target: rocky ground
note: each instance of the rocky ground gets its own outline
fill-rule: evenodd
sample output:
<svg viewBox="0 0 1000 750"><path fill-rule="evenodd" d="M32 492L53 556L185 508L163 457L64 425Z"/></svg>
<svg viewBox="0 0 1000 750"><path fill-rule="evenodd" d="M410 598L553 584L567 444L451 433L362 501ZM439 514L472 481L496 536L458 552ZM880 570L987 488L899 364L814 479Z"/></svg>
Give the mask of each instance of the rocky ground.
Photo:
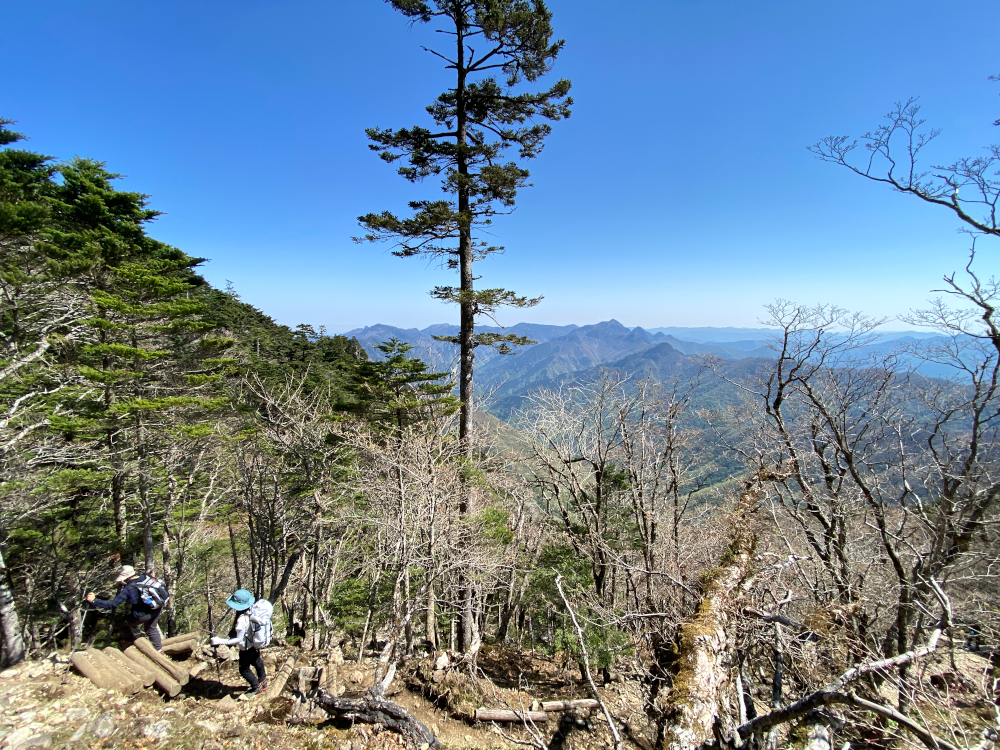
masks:
<svg viewBox="0 0 1000 750"><path fill-rule="evenodd" d="M320 709L294 701L297 678L293 675L280 698L237 700L247 688L232 661L212 662L175 698L167 701L152 687L130 696L98 688L71 669L67 655L53 653L47 659L29 662L0 673L0 750L113 748L215 750L238 748L255 750L424 750L400 735L376 727L332 721ZM530 710L543 700L568 700L588 697L578 674L544 656L486 648L475 677L440 653L403 664L387 696L428 727L445 748L511 748L534 739L521 724L487 725L474 722L475 708ZM985 656L943 648L920 666L919 677L928 700L920 706L923 719L961 745L965 734L971 737L997 721L991 665ZM271 676L290 654L297 657L299 666L324 666L331 676L326 687L331 695L362 698L374 680L374 660L344 662L339 650L331 654L299 653L289 649L268 649L264 660ZM613 746L609 730L600 710L556 712L536 729L545 746L558 750L596 750ZM645 723L638 685L618 676L599 692L613 714L631 729L626 745L644 749L652 745L642 734ZM896 696L884 695L892 703Z"/></svg>
<svg viewBox="0 0 1000 750"><path fill-rule="evenodd" d="M90 748L221 750L226 747L259 750L422 750L399 735L376 727L332 722L319 709L311 713L294 704L294 675L282 696L270 701L260 697L237 701L246 687L233 662L212 663L176 697L167 701L152 687L131 696L97 688L71 668L66 654L52 654L46 660L27 662L0 674L0 749L25 750L32 748L60 748L71 750ZM512 687L501 671L471 681L456 669L447 680L448 695L431 695L413 680L421 665L416 662L403 669L387 695L430 729L445 748L497 748L514 746L494 727L454 718L456 705L474 710L477 704L497 708L529 707L536 699ZM555 716L539 729L557 747L579 750L610 747L610 736L599 712L586 711ZM577 683L545 660L531 663L538 699L586 697ZM331 693L347 697L362 696L373 683L374 662L344 663L337 657L334 671L336 678L328 687ZM606 697L619 713L639 710L637 697L624 682L607 686ZM265 661L271 676L291 651L269 648ZM526 729L516 724L503 728L509 738L528 739ZM509 664L509 660L499 653L491 657L499 664ZM313 663L302 653L298 665ZM317 664L331 665L325 656Z"/></svg>

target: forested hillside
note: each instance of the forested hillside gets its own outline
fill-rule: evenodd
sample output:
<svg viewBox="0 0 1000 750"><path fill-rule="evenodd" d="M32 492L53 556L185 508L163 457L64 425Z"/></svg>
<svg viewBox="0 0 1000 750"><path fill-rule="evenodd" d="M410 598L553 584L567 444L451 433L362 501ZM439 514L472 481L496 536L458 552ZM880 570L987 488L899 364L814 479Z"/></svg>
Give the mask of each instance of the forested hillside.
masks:
<svg viewBox="0 0 1000 750"><path fill-rule="evenodd" d="M624 726L637 744L666 742L706 720L681 710L710 711L727 689L711 674L685 676L686 670L736 670L745 690L741 737L756 732L748 703L780 689L789 722L826 701L865 708L840 687L880 658L900 667L899 675L881 672L900 692L900 709L921 703L923 683L904 669L926 641L995 627L993 566L998 353L992 342L929 313L925 321L955 335L907 352L953 369L953 381L913 376L901 357L876 345L875 322L830 308L772 307L777 349L767 357L693 359L664 337L610 323L561 331L514 357L494 357L481 369L484 381L508 368L492 405L511 425L481 420L471 460L455 439L455 400L448 377L431 371L393 338L370 359L357 339L280 326L229 291L215 290L196 273L201 262L147 234L157 214L144 195L116 190L114 174L90 159L59 163L25 149L7 123L0 157L3 323L2 514L4 660L9 662L106 638L108 620L85 604L84 592L105 589L119 563L157 573L172 592L162 622L167 633L216 627L223 594L244 586L276 603L279 639L305 650L339 647L358 657L378 643L385 665L443 649L474 666L485 647L580 659L581 678L610 681L623 669L645 698L645 717ZM471 590L476 613L463 636L463 590ZM729 634L703 641L691 628ZM793 671L783 679L778 653ZM816 662L814 643L830 655ZM737 662L720 662L734 646Z"/></svg>
<svg viewBox="0 0 1000 750"><path fill-rule="evenodd" d="M723 334L679 327L650 331L611 320L591 325L480 325L504 307L531 308L542 299L482 285L477 263L504 250L492 240L494 218L511 212L553 123L570 117L569 80L526 92L549 73L560 50L545 3L390 0L408 24L437 23L454 51L433 53L455 83L425 109L435 128L368 128L369 148L409 183L441 179L429 198L359 217L363 242L390 242L394 255L435 259L458 278L430 294L457 309L458 323L417 330L377 325L336 336L306 324L291 329L200 275L204 261L154 238L158 213L150 196L117 188L119 176L101 161L35 154L10 120L0 120L0 657L4 667L0 747L131 747L266 748L602 747L674 750L878 749L989 750L1000 738L997 649L1000 632L1000 283L979 273L975 245L997 240L1000 150L927 171L918 165L924 129L912 100L862 139L870 161L855 162L857 141L832 136L812 148L816 156L953 216L975 236L966 271L944 277L944 296L901 320L919 332L888 337L884 320L825 304L770 303L759 328ZM172 717L234 712L231 727L200 721L185 733L134 718L144 711ZM76 687L105 712L70 733L61 713ZM149 618L138 625L114 610L114 583L137 595ZM22 702L18 687L45 673L53 678ZM237 707L224 671L249 685Z"/></svg>

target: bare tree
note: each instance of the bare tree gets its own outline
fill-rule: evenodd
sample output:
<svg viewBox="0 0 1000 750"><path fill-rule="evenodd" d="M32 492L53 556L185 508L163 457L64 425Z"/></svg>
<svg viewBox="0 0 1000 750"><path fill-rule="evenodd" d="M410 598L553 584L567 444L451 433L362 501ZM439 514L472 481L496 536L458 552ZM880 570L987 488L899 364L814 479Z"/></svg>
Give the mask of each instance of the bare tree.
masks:
<svg viewBox="0 0 1000 750"><path fill-rule="evenodd" d="M942 134L940 129L926 129L915 97L903 102L897 102L878 127L858 139L847 136L828 136L809 149L820 159L846 167L856 174L927 202L951 210L971 231L1000 237L997 209L1000 198L1000 184L996 170L1000 162L1000 144L987 145L984 156L963 157L948 164L925 166L920 161L923 151ZM864 146L859 157L857 153L859 145Z"/></svg>

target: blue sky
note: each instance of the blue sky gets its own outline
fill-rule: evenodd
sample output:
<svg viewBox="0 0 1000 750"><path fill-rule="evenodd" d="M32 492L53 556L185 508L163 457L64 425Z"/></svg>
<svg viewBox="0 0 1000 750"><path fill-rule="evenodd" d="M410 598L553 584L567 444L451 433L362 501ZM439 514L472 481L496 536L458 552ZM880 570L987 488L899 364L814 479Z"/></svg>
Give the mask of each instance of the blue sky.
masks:
<svg viewBox="0 0 1000 750"><path fill-rule="evenodd" d="M951 216L816 161L805 149L826 134L857 134L873 127L896 100L919 94L927 120L944 130L930 161L972 154L1000 136L1000 85L987 79L1000 71L1000 4L987 0L852 2L674 0L550 0L556 32L568 42L553 75L573 80L574 116L556 126L513 216L499 220L495 234L508 253L482 264L483 282L546 298L538 308L503 317L504 322L589 323L611 318L639 326L754 325L764 304L779 296L807 303L828 302L886 317L923 304L943 273L962 268L968 245ZM439 194L436 185L410 186L366 149L364 127L426 124L423 107L448 85L447 73L420 46L437 40L427 27L411 27L380 0L137 3L133 0L48 0L5 7L0 25L0 112L31 137L30 147L61 158L90 155L127 176L122 186L151 194L153 206L166 212L151 229L156 237L211 260L204 273L217 286L231 280L244 298L285 324L308 322L338 331L378 322L409 327L457 320L456 310L428 298L429 287L452 282L452 274L417 259L394 259L385 248L352 244L358 214L402 207L413 197ZM987 254L981 267L990 273L999 265Z"/></svg>

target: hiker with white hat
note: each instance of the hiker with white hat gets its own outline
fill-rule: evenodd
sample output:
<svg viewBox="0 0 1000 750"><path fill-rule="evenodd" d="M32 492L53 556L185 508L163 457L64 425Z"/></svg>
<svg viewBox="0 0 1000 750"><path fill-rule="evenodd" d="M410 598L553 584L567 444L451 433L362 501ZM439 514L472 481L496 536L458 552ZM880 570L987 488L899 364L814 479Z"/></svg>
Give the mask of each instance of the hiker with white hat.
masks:
<svg viewBox="0 0 1000 750"><path fill-rule="evenodd" d="M214 646L239 646L239 672L251 687L240 700L265 692L269 685L259 649L269 646L273 632L271 621L273 609L271 604L264 599L256 600L250 591L243 589L238 589L225 601L228 606L239 613L235 627L235 636L229 639L213 636L210 643Z"/></svg>
<svg viewBox="0 0 1000 750"><path fill-rule="evenodd" d="M111 600L96 599L93 591L86 595L87 601L97 608L111 610L123 603L128 602L130 611L126 621L134 638L146 636L157 651L161 650L161 633L158 626L158 620L169 595L165 585L150 574L137 574L133 566L125 565L119 569L115 582L120 588L118 594Z"/></svg>

